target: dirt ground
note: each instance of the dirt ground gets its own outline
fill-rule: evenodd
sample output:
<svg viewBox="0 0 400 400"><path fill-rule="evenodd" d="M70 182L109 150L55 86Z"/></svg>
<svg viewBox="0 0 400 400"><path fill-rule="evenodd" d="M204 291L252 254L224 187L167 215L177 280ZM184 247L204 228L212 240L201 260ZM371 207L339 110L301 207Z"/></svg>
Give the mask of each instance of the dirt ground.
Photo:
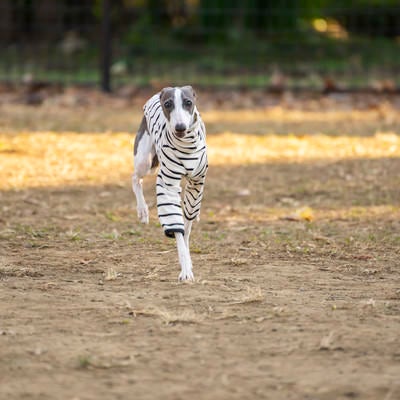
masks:
<svg viewBox="0 0 400 400"><path fill-rule="evenodd" d="M200 96L200 104L208 129L210 164L201 221L194 226L191 248L196 282L178 283L179 268L174 242L163 235L155 213L154 176L145 181L145 192L152 212L149 226L138 225L130 186L132 137L146 93L111 98L75 91L50 96L42 105L33 107L3 96L0 108L0 399L309 399L376 399L391 400L400 399L400 98L396 96L312 96L249 94L243 97L224 94Z"/></svg>

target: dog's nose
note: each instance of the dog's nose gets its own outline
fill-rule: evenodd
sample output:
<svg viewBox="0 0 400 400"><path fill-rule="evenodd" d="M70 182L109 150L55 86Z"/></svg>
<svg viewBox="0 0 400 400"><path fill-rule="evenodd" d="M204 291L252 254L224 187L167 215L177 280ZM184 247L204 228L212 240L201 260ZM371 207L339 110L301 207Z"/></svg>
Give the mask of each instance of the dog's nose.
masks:
<svg viewBox="0 0 400 400"><path fill-rule="evenodd" d="M175 131L179 133L183 133L186 129L186 128L185 124L181 123L177 123L179 124L176 124L175 129Z"/></svg>

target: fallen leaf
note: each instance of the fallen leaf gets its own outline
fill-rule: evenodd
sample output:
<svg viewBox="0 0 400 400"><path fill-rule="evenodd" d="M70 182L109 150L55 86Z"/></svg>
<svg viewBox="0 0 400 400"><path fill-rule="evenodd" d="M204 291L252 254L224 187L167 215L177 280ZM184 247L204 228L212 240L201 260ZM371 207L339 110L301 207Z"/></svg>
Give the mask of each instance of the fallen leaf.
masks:
<svg viewBox="0 0 400 400"><path fill-rule="evenodd" d="M118 275L116 271L111 267L110 266L107 270L107 273L105 275L104 280L108 281L116 279Z"/></svg>
<svg viewBox="0 0 400 400"><path fill-rule="evenodd" d="M237 195L243 197L249 196L251 193L249 189L241 189L237 191Z"/></svg>
<svg viewBox="0 0 400 400"><path fill-rule="evenodd" d="M376 305L376 303L374 299L371 298L367 300L361 302L361 305L364 307L375 307Z"/></svg>
<svg viewBox="0 0 400 400"><path fill-rule="evenodd" d="M323 337L320 342L319 349L322 350L330 350L332 347L334 333L332 330L328 335Z"/></svg>
<svg viewBox="0 0 400 400"><path fill-rule="evenodd" d="M310 207L303 207L299 209L298 209L293 213L285 216L280 219L286 220L293 221L306 221L310 222L314 220L314 216L313 211Z"/></svg>

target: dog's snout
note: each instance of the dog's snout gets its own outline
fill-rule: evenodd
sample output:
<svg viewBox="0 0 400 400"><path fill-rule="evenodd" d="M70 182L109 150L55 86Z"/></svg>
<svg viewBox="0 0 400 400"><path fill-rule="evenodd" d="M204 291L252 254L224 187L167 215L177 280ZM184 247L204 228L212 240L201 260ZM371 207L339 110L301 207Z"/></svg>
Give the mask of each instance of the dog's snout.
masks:
<svg viewBox="0 0 400 400"><path fill-rule="evenodd" d="M175 127L175 131L179 133L183 133L186 129L186 125L182 123L177 123Z"/></svg>

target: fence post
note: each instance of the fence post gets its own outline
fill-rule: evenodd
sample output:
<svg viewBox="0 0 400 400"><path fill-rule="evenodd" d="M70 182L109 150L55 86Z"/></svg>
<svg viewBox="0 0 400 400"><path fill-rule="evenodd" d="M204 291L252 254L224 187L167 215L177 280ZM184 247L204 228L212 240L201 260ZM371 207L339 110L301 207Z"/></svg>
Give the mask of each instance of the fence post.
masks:
<svg viewBox="0 0 400 400"><path fill-rule="evenodd" d="M111 76L110 72L111 66L111 41L112 43L111 34L111 18L110 13L111 11L110 0L102 0L102 9L101 32L100 52L101 56L100 68L101 76L101 89L105 92L111 92Z"/></svg>

